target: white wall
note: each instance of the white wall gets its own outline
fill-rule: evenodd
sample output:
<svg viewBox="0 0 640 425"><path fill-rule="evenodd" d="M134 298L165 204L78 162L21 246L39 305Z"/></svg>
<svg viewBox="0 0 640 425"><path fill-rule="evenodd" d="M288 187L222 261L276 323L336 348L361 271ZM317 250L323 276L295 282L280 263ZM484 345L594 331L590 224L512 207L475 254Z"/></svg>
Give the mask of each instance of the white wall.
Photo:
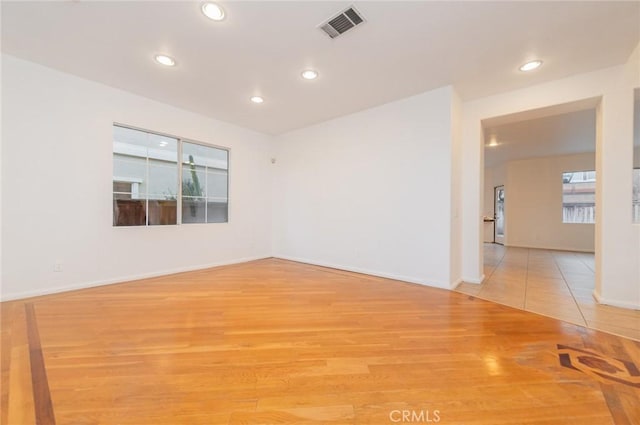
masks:
<svg viewBox="0 0 640 425"><path fill-rule="evenodd" d="M599 177L596 182L596 216L603 218L596 221L596 287L593 295L602 303L640 309L640 225L632 223L631 208L619 208L630 204L632 193L634 89L640 86L640 43L626 65L622 69L617 78L608 82L598 109L599 114L598 119L599 126L596 139L596 169Z"/></svg>
<svg viewBox="0 0 640 425"><path fill-rule="evenodd" d="M450 276L449 280L451 288L457 286L462 280L462 216L461 212L462 204L462 157L461 153L462 145L462 136L461 132L462 120L462 102L456 91L452 89L451 116L451 152L450 156L451 164L451 207L450 214L451 220L450 231Z"/></svg>
<svg viewBox="0 0 640 425"><path fill-rule="evenodd" d="M85 80L3 54L2 71L2 283L2 300L165 273L271 256L271 170L272 143L270 137ZM112 125L114 121L230 148L230 190L229 223L127 228L112 228ZM63 272L54 274L53 268L56 262L62 263Z"/></svg>
<svg viewBox="0 0 640 425"><path fill-rule="evenodd" d="M595 169L595 153L584 153L582 154L567 155L511 161L506 164L508 192L505 188L505 221L507 238L504 245L534 248L594 252L594 224L571 224L562 222L562 173L569 171L586 171Z"/></svg>
<svg viewBox="0 0 640 425"><path fill-rule="evenodd" d="M639 86L638 49L629 66L606 69L462 104L450 86L283 135L273 145L272 138L8 56L3 56L2 73L2 262L2 298L8 299L272 255L445 287L454 286L460 275L468 282L482 281L482 239L483 191L481 119L600 96L598 146L600 182L598 216L603 218L596 227L596 248L600 247L597 295L606 303L640 307L640 227L625 220L631 209L617 215L613 209L630 201L630 144L633 86ZM172 226L149 228L115 228L111 227L112 122L123 123L231 148L230 224ZM54 263L63 263L63 273L53 273ZM48 205L45 215L35 206ZM268 159L278 157L275 166Z"/></svg>
<svg viewBox="0 0 640 425"><path fill-rule="evenodd" d="M452 208L458 201L452 198L452 113L455 107L455 96L450 86L285 134L276 138L276 158L274 232L274 254L278 257L362 272L436 286L449 287L456 282L456 265L451 264L451 251L459 249L452 244Z"/></svg>
<svg viewBox="0 0 640 425"><path fill-rule="evenodd" d="M3 183L3 169L2 165L4 160L2 154L4 143L1 143L2 139L1 129L0 132L0 300L2 300L3 288L3 274L2 259L3 257L1 240L3 232L4 224L2 215L3 205L3 195L2 191ZM0 129L4 128L3 123L3 110L2 106L4 102L2 101L3 91L3 84L0 84ZM3 72L3 57L0 53L0 83L2 82ZM0 22L1 20L1 8L0 6Z"/></svg>
<svg viewBox="0 0 640 425"><path fill-rule="evenodd" d="M483 150L481 123L483 119L591 98L601 98L597 119L596 166L598 174L596 240L596 290L594 294L604 303L640 309L640 226L631 223L631 208L619 208L631 203L633 88L640 86L640 44L625 66L609 68L468 102L463 105L463 201L463 276L467 279L479 279L482 275L482 246Z"/></svg>

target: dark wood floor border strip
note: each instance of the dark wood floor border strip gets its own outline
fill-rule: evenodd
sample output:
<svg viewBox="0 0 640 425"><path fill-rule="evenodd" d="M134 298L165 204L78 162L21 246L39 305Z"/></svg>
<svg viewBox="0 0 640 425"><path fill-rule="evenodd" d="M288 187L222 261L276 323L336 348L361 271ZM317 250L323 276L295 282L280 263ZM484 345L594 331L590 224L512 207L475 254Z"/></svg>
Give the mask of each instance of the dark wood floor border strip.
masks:
<svg viewBox="0 0 640 425"><path fill-rule="evenodd" d="M14 322L11 312L16 308L14 304L8 303L0 306L0 326L2 335L0 336L2 339L0 345L0 392L1 396L0 403L0 424L8 424L9 398L10 378L13 342Z"/></svg>
<svg viewBox="0 0 640 425"><path fill-rule="evenodd" d="M36 425L55 425L55 419L45 366L35 312L33 303L27 303L25 305L31 372L34 404L36 421Z"/></svg>
<svg viewBox="0 0 640 425"><path fill-rule="evenodd" d="M609 385L600 382L600 387L604 398L608 408L616 425L632 425L632 421L628 417L625 411L624 405L622 401L617 393L611 389Z"/></svg>

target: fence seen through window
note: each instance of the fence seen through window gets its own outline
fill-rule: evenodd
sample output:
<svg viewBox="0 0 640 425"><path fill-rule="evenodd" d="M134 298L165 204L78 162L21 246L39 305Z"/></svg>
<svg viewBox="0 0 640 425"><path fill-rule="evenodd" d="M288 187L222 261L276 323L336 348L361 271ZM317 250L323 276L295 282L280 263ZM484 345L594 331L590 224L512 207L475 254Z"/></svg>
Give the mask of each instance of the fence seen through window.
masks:
<svg viewBox="0 0 640 425"><path fill-rule="evenodd" d="M595 171L579 171L575 172L567 172L563 173L562 181L563 187L563 202L562 207L563 223L595 223L595 201L596 175Z"/></svg>
<svg viewBox="0 0 640 425"><path fill-rule="evenodd" d="M179 223L223 223L228 221L228 167L229 161L228 150L145 131L114 125L113 130L113 226L136 226L173 225Z"/></svg>

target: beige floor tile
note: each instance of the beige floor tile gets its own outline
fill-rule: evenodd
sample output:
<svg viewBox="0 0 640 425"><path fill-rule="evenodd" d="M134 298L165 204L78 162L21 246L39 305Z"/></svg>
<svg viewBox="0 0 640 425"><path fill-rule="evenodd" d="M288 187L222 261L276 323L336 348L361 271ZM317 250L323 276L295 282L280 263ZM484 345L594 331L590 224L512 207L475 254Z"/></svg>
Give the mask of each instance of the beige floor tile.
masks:
<svg viewBox="0 0 640 425"><path fill-rule="evenodd" d="M593 288L581 288L569 287L575 299L578 301L588 305L592 305L597 303L593 295Z"/></svg>
<svg viewBox="0 0 640 425"><path fill-rule="evenodd" d="M573 288L587 288L593 290L595 287L595 276L585 276L579 277L576 275L565 275L564 278L569 286Z"/></svg>
<svg viewBox="0 0 640 425"><path fill-rule="evenodd" d="M526 300L525 305L527 309L537 309L543 311L551 311L566 312L575 313L581 316L580 310L578 306L573 299L569 298L549 300L544 300L527 297Z"/></svg>
<svg viewBox="0 0 640 425"><path fill-rule="evenodd" d="M577 304L571 293L567 291L563 292L558 290L538 291L532 292L527 290L525 295L527 299L536 302L545 302L557 304L568 303Z"/></svg>
<svg viewBox="0 0 640 425"><path fill-rule="evenodd" d="M598 304L593 297L595 282L594 254L506 247L495 244L485 244L484 265L485 281L479 285L464 283L458 286L457 291L480 298L572 323L640 340L640 311L630 310Z"/></svg>
<svg viewBox="0 0 640 425"><path fill-rule="evenodd" d="M484 266L483 271L483 273L485 277L486 278L490 277L495 269L496 268L492 267Z"/></svg>
<svg viewBox="0 0 640 425"><path fill-rule="evenodd" d="M563 280L564 278L562 274L559 270L547 269L549 270L541 269L536 269L534 265L530 265L528 270L527 275L530 279L532 277L544 279L558 279Z"/></svg>
<svg viewBox="0 0 640 425"><path fill-rule="evenodd" d="M498 280L513 281L519 281L523 286L526 279L526 272L519 273L500 271L502 270L496 270L491 274L490 279L494 281Z"/></svg>
<svg viewBox="0 0 640 425"><path fill-rule="evenodd" d="M599 305L589 305L579 304L584 317L589 322L593 322L604 323L620 327L640 330L640 312L636 310L630 310L607 306Z"/></svg>
<svg viewBox="0 0 640 425"><path fill-rule="evenodd" d="M533 279L527 279L527 292L534 293L541 291L541 292L548 291L553 291L565 293L570 294L570 289L564 281L560 280L551 280L547 279L543 280Z"/></svg>
<svg viewBox="0 0 640 425"><path fill-rule="evenodd" d="M484 295L480 293L475 296L479 298L501 304L520 309L520 310L524 310L524 296L519 297L517 296L502 294L495 295L495 294L488 295Z"/></svg>
<svg viewBox="0 0 640 425"><path fill-rule="evenodd" d="M602 331L611 333L617 335L626 337L638 340L640 340L640 329L634 329L622 327L606 323L595 321L587 321L587 326L590 328Z"/></svg>
<svg viewBox="0 0 640 425"><path fill-rule="evenodd" d="M550 297L546 299L543 297L534 297L527 294L525 302L525 310L534 312L584 326L587 325L578 306L572 296Z"/></svg>
<svg viewBox="0 0 640 425"><path fill-rule="evenodd" d="M538 310L524 309L527 311L560 320L570 323L586 327L587 325L585 321L581 315L555 311L556 310Z"/></svg>

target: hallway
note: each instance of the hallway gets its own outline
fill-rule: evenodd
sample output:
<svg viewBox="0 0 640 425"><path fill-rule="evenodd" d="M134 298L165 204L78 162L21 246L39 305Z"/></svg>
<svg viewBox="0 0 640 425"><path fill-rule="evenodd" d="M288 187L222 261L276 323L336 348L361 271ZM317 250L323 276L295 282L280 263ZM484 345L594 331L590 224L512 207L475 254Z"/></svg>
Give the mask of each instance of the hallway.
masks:
<svg viewBox="0 0 640 425"><path fill-rule="evenodd" d="M594 254L586 253L507 247L501 245L486 243L484 247L484 267L485 281L480 285L463 283L458 286L456 291L509 306L562 320L571 323L635 339L640 341L640 311L620 308L598 304L592 294L595 283Z"/></svg>

